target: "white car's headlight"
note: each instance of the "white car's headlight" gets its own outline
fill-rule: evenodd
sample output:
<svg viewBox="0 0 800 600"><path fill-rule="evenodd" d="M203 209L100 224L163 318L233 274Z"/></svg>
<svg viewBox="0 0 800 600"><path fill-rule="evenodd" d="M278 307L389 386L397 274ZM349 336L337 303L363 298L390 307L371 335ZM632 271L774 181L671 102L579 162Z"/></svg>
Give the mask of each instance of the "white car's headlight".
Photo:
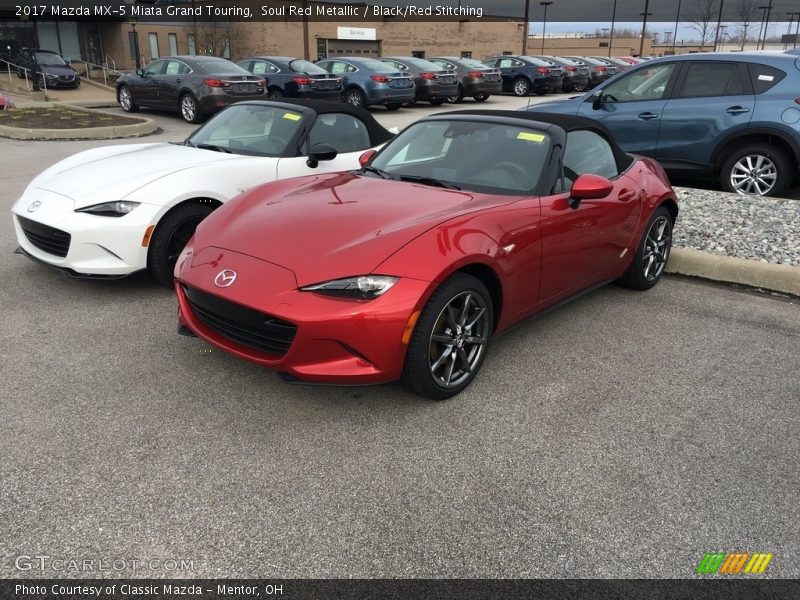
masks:
<svg viewBox="0 0 800 600"><path fill-rule="evenodd" d="M76 212L82 212L89 213L94 215L110 217L121 217L129 213L139 205L139 202L123 201L111 201L77 209Z"/></svg>
<svg viewBox="0 0 800 600"><path fill-rule="evenodd" d="M311 291L334 296L361 299L373 299L385 293L398 281L398 277L378 275L365 275L324 282L299 288L303 291Z"/></svg>

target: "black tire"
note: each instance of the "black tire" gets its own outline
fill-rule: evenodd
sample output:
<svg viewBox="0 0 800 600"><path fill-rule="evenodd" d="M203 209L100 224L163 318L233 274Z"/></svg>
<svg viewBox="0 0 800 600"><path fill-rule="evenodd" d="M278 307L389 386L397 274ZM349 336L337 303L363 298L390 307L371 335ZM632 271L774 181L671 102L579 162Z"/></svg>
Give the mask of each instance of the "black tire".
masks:
<svg viewBox="0 0 800 600"><path fill-rule="evenodd" d="M282 98L286 95L279 89L275 88L268 92L267 97L270 99L277 99Z"/></svg>
<svg viewBox="0 0 800 600"><path fill-rule="evenodd" d="M436 98L438 99L433 99L429 101L431 105L436 106L440 106L444 103L446 99L442 98Z"/></svg>
<svg viewBox="0 0 800 600"><path fill-rule="evenodd" d="M402 103L400 104L388 104L386 105L386 109L390 111L395 111L401 108L402 108L403 104Z"/></svg>
<svg viewBox="0 0 800 600"><path fill-rule="evenodd" d="M513 81L512 86L512 91L515 95L519 97L523 97L529 95L531 90L531 86L530 82L527 78L523 77L519 77Z"/></svg>
<svg viewBox="0 0 800 600"><path fill-rule="evenodd" d="M198 224L214 210L215 206L210 204L185 204L177 207L165 215L157 225L150 241L148 252L148 268L153 278L160 284L171 287L173 283L173 275L176 262L181 252L193 234Z"/></svg>
<svg viewBox="0 0 800 600"><path fill-rule="evenodd" d="M722 164L719 174L721 186L724 191L743 194L755 194L763 196L780 196L790 187L792 179L790 161L782 150L772 145L764 143L753 143L732 150Z"/></svg>
<svg viewBox="0 0 800 600"><path fill-rule="evenodd" d="M186 92L180 97L179 104L179 109L182 117L187 123L196 124L203 122L205 117L201 111L197 100L193 94Z"/></svg>
<svg viewBox="0 0 800 600"><path fill-rule="evenodd" d="M125 112L134 113L139 111L139 107L133 100L132 93L128 87L123 85L119 88L118 95L118 101Z"/></svg>
<svg viewBox="0 0 800 600"><path fill-rule="evenodd" d="M479 372L488 351L494 320L491 297L485 285L475 277L464 273L457 273L445 281L430 297L417 322L408 347L402 380L409 390L430 400L443 400L453 397L465 389ZM450 305L463 308L461 313L454 313L449 309ZM474 323L462 330L463 325L474 319ZM443 339L451 339L454 343L449 345Z"/></svg>
<svg viewBox="0 0 800 600"><path fill-rule="evenodd" d="M23 79L25 77L23 69L19 68L17 70L17 76L19 79Z"/></svg>
<svg viewBox="0 0 800 600"><path fill-rule="evenodd" d="M648 222L643 236L638 245L635 257L627 271L618 281L623 286L632 289L642 291L649 290L657 284L665 272L672 244L672 230L673 224L671 214L663 205L656 209Z"/></svg>
<svg viewBox="0 0 800 600"><path fill-rule="evenodd" d="M574 84L571 89L570 92L579 93L586 91L588 88L587 84Z"/></svg>
<svg viewBox="0 0 800 600"><path fill-rule="evenodd" d="M489 99L490 95L488 94L478 94L473 97L473 99L477 102L484 102Z"/></svg>
<svg viewBox="0 0 800 600"><path fill-rule="evenodd" d="M463 87L459 82L456 95L447 98L447 102L453 104L457 104L462 102L464 98L464 91Z"/></svg>
<svg viewBox="0 0 800 600"><path fill-rule="evenodd" d="M363 93L360 89L356 88L351 88L345 92L344 101L350 104L355 106L366 107L366 99Z"/></svg>

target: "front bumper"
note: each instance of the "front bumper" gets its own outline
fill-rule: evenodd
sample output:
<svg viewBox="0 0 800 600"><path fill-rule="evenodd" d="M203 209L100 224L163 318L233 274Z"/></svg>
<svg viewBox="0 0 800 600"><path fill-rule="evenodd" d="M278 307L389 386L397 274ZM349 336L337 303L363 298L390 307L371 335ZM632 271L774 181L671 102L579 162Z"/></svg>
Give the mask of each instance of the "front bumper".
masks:
<svg viewBox="0 0 800 600"><path fill-rule="evenodd" d="M312 292L299 291L292 271L252 257L216 248L206 248L205 252L215 260L206 260L203 251L178 264L175 286L178 300L179 329L184 327L215 347L240 358L274 370L302 382L350 385L378 384L396 380L401 376L407 347L403 340L408 322L427 292L429 282L402 278L385 295L370 301L336 298ZM226 317L256 311L268 320L275 319L296 326L294 337L285 353L267 352L227 336L224 331L243 331L236 326L226 330L221 321L203 319L193 308L188 295L193 290L221 299L227 307ZM217 274L224 269L232 269L238 274L235 283L224 290L213 285Z"/></svg>
<svg viewBox="0 0 800 600"><path fill-rule="evenodd" d="M27 191L12 207L12 216L18 244L25 255L39 262L73 276L96 276L111 277L125 276L147 267L147 247L142 246L143 237L148 227L156 223L160 207L142 203L128 214L120 218L105 217L75 212L73 200L50 191L35 188ZM26 233L21 218L70 235L65 255L61 256L47 250L49 245ZM31 213L28 209L38 202L38 206Z"/></svg>

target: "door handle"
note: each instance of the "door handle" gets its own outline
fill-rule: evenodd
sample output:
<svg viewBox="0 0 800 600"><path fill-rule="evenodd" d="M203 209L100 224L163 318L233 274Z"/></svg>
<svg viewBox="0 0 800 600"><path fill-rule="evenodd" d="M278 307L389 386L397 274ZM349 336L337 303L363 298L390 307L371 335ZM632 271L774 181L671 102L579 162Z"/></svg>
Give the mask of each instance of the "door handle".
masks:
<svg viewBox="0 0 800 600"><path fill-rule="evenodd" d="M659 116L660 115L654 113L648 112L643 112L645 113L640 113L637 117L638 119L646 121L658 118Z"/></svg>
<svg viewBox="0 0 800 600"><path fill-rule="evenodd" d="M181 79L179 78L175 80L177 84L178 83L181 83Z"/></svg>
<svg viewBox="0 0 800 600"><path fill-rule="evenodd" d="M734 106L726 109L726 113L733 115L736 115L750 112L750 108L739 106Z"/></svg>
<svg viewBox="0 0 800 600"><path fill-rule="evenodd" d="M618 196L618 200L622 202L629 202L635 199L637 194L635 190L622 189Z"/></svg>

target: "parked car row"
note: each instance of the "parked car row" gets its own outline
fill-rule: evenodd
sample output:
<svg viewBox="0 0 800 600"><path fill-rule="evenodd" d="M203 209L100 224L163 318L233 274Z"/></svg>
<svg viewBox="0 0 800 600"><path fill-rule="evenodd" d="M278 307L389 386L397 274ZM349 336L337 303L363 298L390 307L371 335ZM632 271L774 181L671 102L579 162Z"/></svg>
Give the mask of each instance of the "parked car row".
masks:
<svg viewBox="0 0 800 600"><path fill-rule="evenodd" d="M402 380L411 391L429 399L447 399L466 389L481 370L494 335L539 312L613 279L637 291L654 287L664 273L679 205L665 174L655 161L623 153L605 127L585 118L512 111L455 111L421 119L395 137L362 108L345 103L298 99L241 101L221 111L182 143L118 145L81 152L49 168L33 180L11 210L20 253L74 277L117 277L145 268L177 293L179 333L197 336L221 350L281 373L288 381L356 385ZM592 222L592 235L574 233Z"/></svg>
<svg viewBox="0 0 800 600"><path fill-rule="evenodd" d="M785 53L763 53L751 52L691 54L658 58L633 66L596 89L576 98L536 104L531 110L585 116L602 123L613 131L620 146L626 151L657 159L671 176L717 183L725 191L778 197L800 180L800 61L792 50Z"/></svg>

